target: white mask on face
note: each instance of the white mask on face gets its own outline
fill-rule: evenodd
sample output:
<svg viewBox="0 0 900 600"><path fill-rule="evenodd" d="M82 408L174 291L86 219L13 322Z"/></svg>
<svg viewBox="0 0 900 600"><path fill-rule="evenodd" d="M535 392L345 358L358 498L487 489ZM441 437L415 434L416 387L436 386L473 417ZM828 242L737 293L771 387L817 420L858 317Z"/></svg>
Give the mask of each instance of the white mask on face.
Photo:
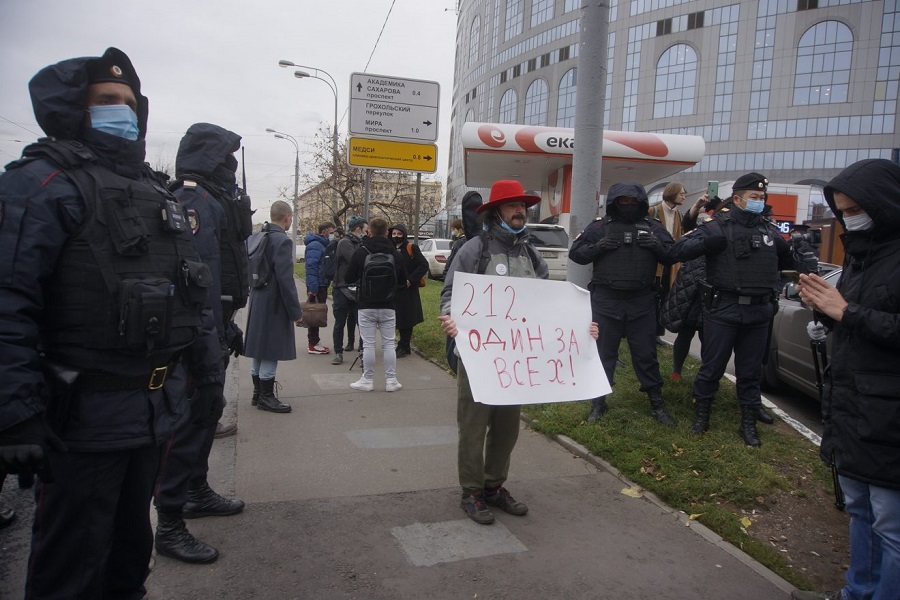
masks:
<svg viewBox="0 0 900 600"><path fill-rule="evenodd" d="M845 216L844 221L845 227L847 231L864 231L872 228L873 222L870 216L864 212L858 214L853 216Z"/></svg>

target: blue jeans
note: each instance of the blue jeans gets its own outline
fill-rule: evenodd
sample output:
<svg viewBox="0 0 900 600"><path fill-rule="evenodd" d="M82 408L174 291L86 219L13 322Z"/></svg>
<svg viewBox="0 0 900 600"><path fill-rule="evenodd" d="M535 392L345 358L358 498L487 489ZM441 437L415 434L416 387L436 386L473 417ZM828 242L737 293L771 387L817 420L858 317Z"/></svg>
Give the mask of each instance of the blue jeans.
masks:
<svg viewBox="0 0 900 600"><path fill-rule="evenodd" d="M846 575L847 585L842 589L845 600L886 600L897 597L900 586L900 490L879 487L841 476L840 483L845 495L846 509L850 517L850 564Z"/></svg>
<svg viewBox="0 0 900 600"><path fill-rule="evenodd" d="M363 344L363 377L368 380L373 380L376 353L375 346L375 333L377 328L381 333L384 367L386 379L396 379L396 357L395 328L396 318L394 309L358 309L358 326Z"/></svg>
<svg viewBox="0 0 900 600"><path fill-rule="evenodd" d="M250 371L252 376L257 376L263 380L271 380L275 379L277 364L277 360L265 360L256 358L252 358Z"/></svg>

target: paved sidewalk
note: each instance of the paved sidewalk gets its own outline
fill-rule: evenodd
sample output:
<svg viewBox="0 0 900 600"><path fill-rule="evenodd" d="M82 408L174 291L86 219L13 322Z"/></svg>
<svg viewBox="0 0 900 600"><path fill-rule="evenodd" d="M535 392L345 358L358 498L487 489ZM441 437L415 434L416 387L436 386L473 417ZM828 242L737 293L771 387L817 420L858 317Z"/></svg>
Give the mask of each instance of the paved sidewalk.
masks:
<svg viewBox="0 0 900 600"><path fill-rule="evenodd" d="M369 393L349 389L362 371L348 369L356 353L345 353L345 365L331 366L331 355L307 355L306 330L298 329L298 360L279 364L280 399L293 405L293 413L282 415L260 411L250 406L249 358L235 360L227 392L230 399L225 418L238 420L238 435L215 441L210 484L225 495L234 494L248 504L241 515L188 521L189 530L221 551L217 563L196 567L158 556L147 584L149 600L209 598L508 599L586 598L649 599L787 599L792 586L707 530L649 497L633 498L621 492L630 485L573 443L554 441L524 428L513 456L508 489L531 507L525 518L499 513L495 525L479 527L460 510L456 468L456 381L451 375L415 354L398 360L399 393L384 392L384 375L376 370L376 391ZM17 574L0 577L0 598L21 597ZM24 557L16 556L12 570L24 569Z"/></svg>

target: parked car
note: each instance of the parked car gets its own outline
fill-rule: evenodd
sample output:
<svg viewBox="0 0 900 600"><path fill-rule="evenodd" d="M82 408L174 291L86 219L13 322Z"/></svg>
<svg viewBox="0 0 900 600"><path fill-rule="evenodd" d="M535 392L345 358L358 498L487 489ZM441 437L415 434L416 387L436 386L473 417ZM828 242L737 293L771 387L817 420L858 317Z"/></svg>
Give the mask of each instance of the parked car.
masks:
<svg viewBox="0 0 900 600"><path fill-rule="evenodd" d="M528 223L529 240L536 248L547 263L550 270L549 278L556 280L565 280L568 262L569 242L568 233L564 227L557 225Z"/></svg>
<svg viewBox="0 0 900 600"><path fill-rule="evenodd" d="M813 352L807 330L807 325L813 318L813 311L800 300L796 283L786 283L779 301L779 310L774 319L767 361L764 374L764 383L768 386L774 388L786 383L816 400L820 397L817 385ZM821 263L819 273L830 285L837 286L842 270L838 265ZM826 356L830 361L831 352L830 333L826 343Z"/></svg>
<svg viewBox="0 0 900 600"><path fill-rule="evenodd" d="M431 238L433 239L420 240L419 246L422 252L429 264L429 271L428 276L432 279L444 279L444 267L450 254L452 242L448 239Z"/></svg>

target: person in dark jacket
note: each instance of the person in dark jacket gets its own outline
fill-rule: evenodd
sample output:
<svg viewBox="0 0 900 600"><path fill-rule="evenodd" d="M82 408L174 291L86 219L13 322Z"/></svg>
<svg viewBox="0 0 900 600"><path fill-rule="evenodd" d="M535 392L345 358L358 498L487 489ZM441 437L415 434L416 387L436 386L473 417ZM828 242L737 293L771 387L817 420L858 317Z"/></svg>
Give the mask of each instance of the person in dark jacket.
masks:
<svg viewBox="0 0 900 600"><path fill-rule="evenodd" d="M233 154L240 146L241 136L216 125L200 122L191 126L181 141L176 158L176 182L170 187L187 211L188 220L200 258L210 269L212 276L208 299L215 319L220 347L212 358L223 362L223 372L227 368L230 344L226 340L226 331L239 336L241 331L231 320L232 314L227 315L230 327L226 328L222 298L222 284L225 265L234 265L233 261L223 262L221 248L229 233L228 229L238 227L239 223L229 222L225 202L233 202L237 161ZM200 403L201 397L196 395L190 399L191 415L176 431L164 457L154 500L158 515L155 546L159 554L190 563L208 563L217 560L218 550L194 537L187 529L183 519L207 516L226 516L240 513L244 507L243 501L223 498L210 487L207 478L210 453L225 403L224 395L210 403Z"/></svg>
<svg viewBox="0 0 900 600"><path fill-rule="evenodd" d="M836 468L850 518L850 560L844 589L837 596L795 592L793 598L805 600L816 598L896 598L900 587L900 374L897 367L900 354L900 224L900 166L885 159L868 159L850 165L824 187L825 199L846 230L841 236L845 251L843 269L836 289L815 274L800 274L800 298L815 311L816 320L810 323L811 337L825 337L823 327L831 330L832 349L822 404L824 429L820 449L822 460Z"/></svg>
<svg viewBox="0 0 900 600"><path fill-rule="evenodd" d="M651 415L662 424L672 426L676 423L665 409L656 348L656 315L657 305L655 283L657 263L669 264L667 251L674 241L660 221L648 217L648 197L643 187L636 183L616 183L610 187L607 196L609 200L608 214L589 225L573 242L569 256L577 264L594 264L590 286L593 317L600 327L598 349L608 380L612 385L621 338L626 337L641 391L647 393L651 407ZM597 421L607 410L605 397L593 399L589 421Z"/></svg>
<svg viewBox="0 0 900 600"><path fill-rule="evenodd" d="M423 322L424 318L419 290L419 283L427 275L429 268L428 262L417 245L408 240L408 231L405 225L398 223L390 227L389 234L407 273L408 280L407 285L399 290L395 300L396 326L400 335L396 352L398 359L411 354L411 340L414 327L418 324Z"/></svg>
<svg viewBox="0 0 900 600"><path fill-rule="evenodd" d="M348 224L349 233L338 242L335 255L335 276L333 288L333 313L334 317L333 340L335 355L330 364L339 365L343 363L343 351L354 351L358 313L356 287L349 284L346 280L346 273L352 256L361 243L368 230L368 222L363 217L352 217ZM345 347L343 340L345 326L347 334L347 343Z"/></svg>
<svg viewBox="0 0 900 600"><path fill-rule="evenodd" d="M687 234L671 248L670 259L684 262L701 256L706 256L706 280L703 285L704 299L702 365L694 381L695 417L690 432L698 436L708 430L711 406L733 351L741 418L739 434L747 446L761 446L756 424L761 410L760 382L762 362L766 352L769 325L777 305L776 294L780 269L803 268L773 223L763 216L768 180L760 173L752 172L741 176L734 182L731 198L716 211L712 221Z"/></svg>
<svg viewBox="0 0 900 600"><path fill-rule="evenodd" d="M112 47L101 56L68 59L40 70L28 83L37 122L49 137L24 149L24 159L8 165L0 180L0 337L0 472L38 471L35 512L25 598L142 598L153 545L149 509L162 448L186 413L185 372L178 364L180 355L187 363L200 401L211 402L222 395L221 360L208 360L217 353L218 343L211 311L205 310L210 274L196 252L183 209L144 163L148 102L129 57Z"/></svg>
<svg viewBox="0 0 900 600"><path fill-rule="evenodd" d="M317 228L318 233L309 233L304 237L305 251L307 301L313 303L323 303L327 302L328 290L331 282L322 272L322 258L331 238L334 234L335 226L332 222L323 222ZM308 327L308 354L329 354L331 349L320 344L320 327Z"/></svg>
<svg viewBox="0 0 900 600"><path fill-rule="evenodd" d="M265 255L272 272L268 284L263 287L255 287L251 290L247 321L247 329L243 354L253 359L250 370L254 389L251 404L262 410L278 413L292 412L291 406L280 401L275 394L275 379L278 361L296 360L295 334L293 325L300 326L302 314L293 271L293 242L286 232L290 230L292 219L291 205L283 201L275 201L270 208L270 220L257 235L267 236Z"/></svg>
<svg viewBox="0 0 900 600"><path fill-rule="evenodd" d="M364 238L352 256L346 275L346 282L356 282L359 289L358 308L359 329L363 344L363 374L359 380L351 384L351 388L368 392L374 390L374 372L376 355L375 344L376 329L381 335L386 385L386 391L391 392L399 391L403 385L397 380L395 339L396 333L395 300L396 292L406 287L409 283L403 260L388 236L387 222L382 217L375 217L369 223L370 237ZM361 281L365 274L366 258L374 254L386 254L393 258L394 279L379 287L380 297L367 297L365 290L365 282Z"/></svg>

